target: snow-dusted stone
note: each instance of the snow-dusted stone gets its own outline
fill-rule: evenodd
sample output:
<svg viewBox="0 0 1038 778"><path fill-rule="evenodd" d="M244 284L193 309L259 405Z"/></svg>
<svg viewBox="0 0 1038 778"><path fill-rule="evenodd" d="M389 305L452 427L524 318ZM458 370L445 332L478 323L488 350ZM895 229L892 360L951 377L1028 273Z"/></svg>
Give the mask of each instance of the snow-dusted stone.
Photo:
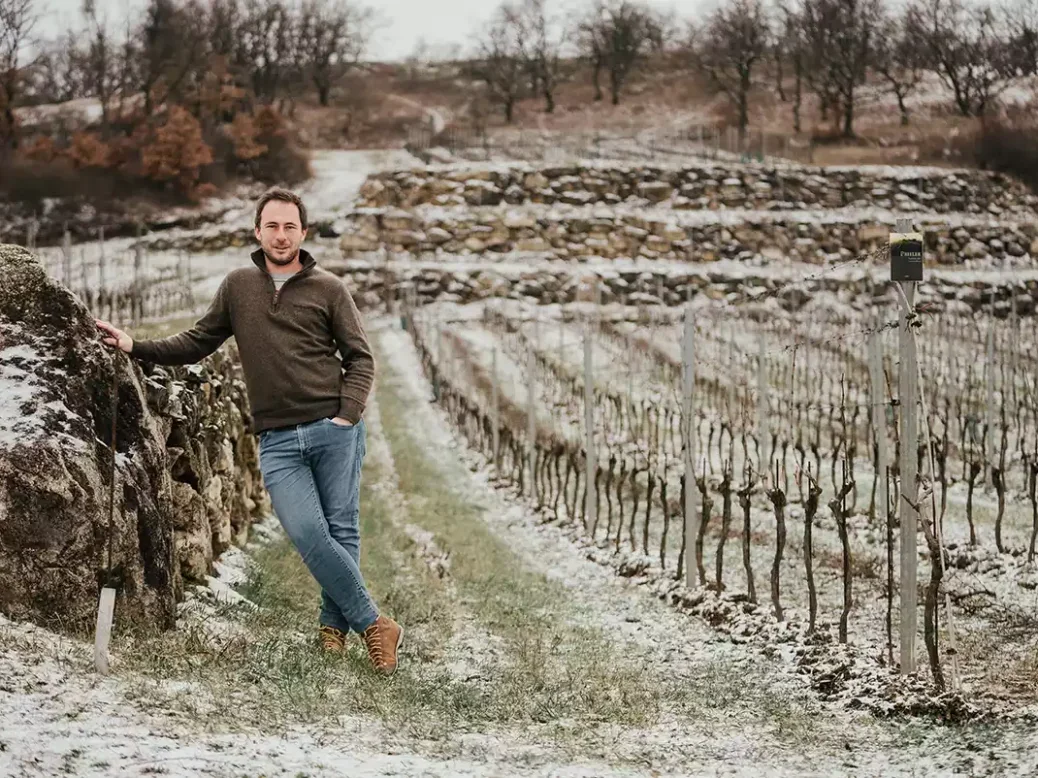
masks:
<svg viewBox="0 0 1038 778"><path fill-rule="evenodd" d="M90 628L96 615L98 590L106 581L111 520L111 566L118 591L116 621L172 627L183 578L205 581L215 556L232 542L243 540L254 512L270 510L259 473L256 439L247 433L248 403L232 345L198 365L168 369L140 364L101 345L92 317L77 299L48 276L34 256L18 246L0 245L0 403L0 612L13 618L66 629ZM117 469L113 514L109 511L113 382L117 390Z"/></svg>
<svg viewBox="0 0 1038 778"><path fill-rule="evenodd" d="M649 181L638 184L637 188L637 192L639 196L654 203L662 202L672 196L673 192L673 187L668 183L664 181Z"/></svg>
<svg viewBox="0 0 1038 778"><path fill-rule="evenodd" d="M125 358L115 363L99 342L92 320L70 293L51 282L33 255L17 246L0 246L0 346L0 610L14 618L85 628L96 613L98 592L106 569L110 453L105 443L110 437L112 378L118 376L120 420L117 443L121 463L112 531L112 566L121 581L119 610L134 613L134 620L172 625L178 571L174 563L172 504L159 502L152 495L171 493L161 432L148 413L139 374Z"/></svg>

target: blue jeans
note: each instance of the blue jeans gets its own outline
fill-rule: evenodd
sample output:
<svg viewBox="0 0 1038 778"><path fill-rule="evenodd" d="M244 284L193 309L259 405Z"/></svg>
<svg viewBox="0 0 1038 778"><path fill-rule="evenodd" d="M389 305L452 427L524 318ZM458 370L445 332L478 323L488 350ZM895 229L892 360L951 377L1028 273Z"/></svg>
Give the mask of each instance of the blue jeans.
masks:
<svg viewBox="0 0 1038 778"><path fill-rule="evenodd" d="M278 519L309 570L322 588L321 623L341 630L361 633L376 621L378 613L360 573L359 491L362 462L366 451L366 430L363 420L352 426L341 426L327 418L290 427L263 431L260 435L260 466L265 485Z"/></svg>

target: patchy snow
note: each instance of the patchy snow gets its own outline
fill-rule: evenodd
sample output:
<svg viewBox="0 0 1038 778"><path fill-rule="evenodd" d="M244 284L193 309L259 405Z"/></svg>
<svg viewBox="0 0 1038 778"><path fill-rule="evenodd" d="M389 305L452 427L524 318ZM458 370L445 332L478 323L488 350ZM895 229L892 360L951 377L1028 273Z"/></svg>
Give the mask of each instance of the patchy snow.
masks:
<svg viewBox="0 0 1038 778"><path fill-rule="evenodd" d="M250 774L291 778L304 774L317 778L403 776L482 776L498 774L505 762L508 775L570 777L644 774L577 763L566 766L538 765L535 752L530 764L509 763L492 749L462 746L458 758L440 759L416 755L372 722L343 714L335 728L301 727L275 733L210 731L209 722L184 717L146 703L134 704L128 700L126 681L116 676L100 677L93 672L89 646L29 625L14 623L0 616L0 775L23 776L70 774L92 778L162 774L170 776L240 776L244 770ZM200 692L189 684L182 693L195 695Z"/></svg>
<svg viewBox="0 0 1038 778"><path fill-rule="evenodd" d="M67 428L67 422L79 418L59 399L44 399L48 385L60 381L63 375L40 351L26 343L6 347L0 350L0 447L9 447L38 440L44 437L45 428L52 432L48 437L63 446L76 447L83 445L78 439L57 430L63 427ZM0 343L7 333L19 333L19 325L4 326L0 321Z"/></svg>
<svg viewBox="0 0 1038 778"><path fill-rule="evenodd" d="M646 168L670 171L693 169L709 174L713 172L723 173L733 168L766 169L774 167L771 160L766 163L738 161L739 157L733 154L732 159L717 163L707 160L697 160L693 166L686 161L678 160L653 161L647 164L644 160L625 160L621 158L596 159L592 157L567 159L565 165L592 170L642 170ZM511 171L532 172L543 168L545 163L534 163L505 159L486 161L466 161L462 163L433 164L426 166L415 164L404 166L402 170L425 170L442 175L460 174L469 171L507 172ZM945 177L956 175L976 175L977 171L972 169L929 166L862 165L858 166L834 166L834 169L843 170L851 169L892 176L896 178ZM790 163L782 166L797 168L809 173L820 171L819 166Z"/></svg>
<svg viewBox="0 0 1038 778"><path fill-rule="evenodd" d="M454 436L444 413L426 402L430 389L408 335L385 323L374 329L385 355L399 373L404 390L413 398L415 442L430 449L430 458L442 464L444 475L484 507L489 526L533 568L564 584L580 615L580 625L600 628L632 644L655 660L665 662L676 678L695 677L696 669L720 661L729 663L732 679L754 672L766 672L766 685L794 705L804 703L802 682L787 667L724 641L698 621L689 620L656 602L635 581L615 577L611 571L588 563L586 547L575 532L544 522L526 507L504 498L492 488L493 476L478 456L462 454L469 466L457 464L454 452L465 451L464 440ZM1028 775L1038 768L1038 742L1030 728L1008 729L991 749L976 744L987 735L967 727L905 738L896 725L882 727L873 720L827 704L815 714L825 723L813 724L812 746L798 746L797 758L774 747L766 733L754 730L736 705L729 705L724 721L704 720L701 725L710 732L712 750L689 732L673 732L661 739L658 731L643 734L643 742L653 744L654 753L677 749L686 754L681 767L710 775L715 767L704 757L717 755L734 776L747 769L750 756L757 775L785 775L792 764L796 774L835 776L957 775L965 763L973 766L975 775ZM842 731L846 740L844 753L826 753L823 746L831 731ZM734 732L731 721L743 721Z"/></svg>
<svg viewBox="0 0 1038 778"><path fill-rule="evenodd" d="M346 213L351 209L360 188L370 174L387 169L395 169L413 164L416 159L404 150L381 150L363 151L341 150L314 150L311 154L311 161L314 177L300 187L300 194L303 198L311 222L329 218L338 213Z"/></svg>
<svg viewBox="0 0 1038 778"><path fill-rule="evenodd" d="M704 227L718 225L729 227L764 224L845 225L872 224L895 225L898 218L903 218L906 212L873 206L848 206L837 208L812 208L804 206L789 210L773 210L738 208L701 209L691 210L644 207L627 203L578 205L530 203L518 206L504 204L497 206L458 206L422 204L409 210L420 220L430 224L443 223L480 223L483 218L506 218L511 214L521 214L541 221L588 220L600 219L615 223L624 219L635 219L681 227ZM1000 214L959 212L939 213L921 211L911 216L914 226L921 229L931 226L938 229L953 227L993 227L1032 223L1034 216L1033 212ZM358 208L355 213L380 213L394 209Z"/></svg>
<svg viewBox="0 0 1038 778"><path fill-rule="evenodd" d="M77 119L85 124L92 124L101 120L103 113L102 105L99 99L91 98L80 98L60 103L44 104L15 108L14 113L20 125L29 127L63 118L70 118Z"/></svg>

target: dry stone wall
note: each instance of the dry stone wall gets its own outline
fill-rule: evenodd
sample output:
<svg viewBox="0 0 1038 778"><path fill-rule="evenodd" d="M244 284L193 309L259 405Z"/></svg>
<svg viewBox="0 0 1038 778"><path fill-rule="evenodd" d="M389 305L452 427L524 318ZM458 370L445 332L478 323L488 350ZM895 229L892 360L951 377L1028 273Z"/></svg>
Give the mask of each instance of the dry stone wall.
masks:
<svg viewBox="0 0 1038 778"><path fill-rule="evenodd" d="M817 274L802 280L756 268L662 268L655 270L643 267L628 269L560 263L540 263L528 267L466 263L447 264L402 262L387 267L358 259L325 265L333 272L345 277L360 307L372 310L414 294L420 302L444 301L474 303L493 298L524 299L541 304L564 304L591 300L596 278L604 303L623 302L632 306L678 305L699 295L736 304L752 302L764 296L774 296L781 308L798 312L819 292L831 293L851 304L866 307L894 293L889 284L873 283L861 272ZM1038 273L1029 278L964 278L961 274L933 272L916 290L921 309L935 311L950 309L960 312L986 310L994 295L996 316L1007 317L1014 304L1019 315L1032 315L1038 305Z"/></svg>
<svg viewBox="0 0 1038 778"><path fill-rule="evenodd" d="M170 627L185 580L204 581L216 554L245 538L251 517L267 508L258 466L255 438L249 434L248 407L242 379L233 351L227 350L199 365L169 369L138 364L101 346L92 317L73 295L48 277L36 257L18 246L0 245L0 440L0 613L58 628L85 629L92 625L100 587L110 580L118 587L117 621ZM113 393L116 399L117 482L112 492L110 449ZM114 512L109 512L109 494L114 495Z"/></svg>
<svg viewBox="0 0 1038 778"><path fill-rule="evenodd" d="M1038 198L1019 182L1004 175L985 171L887 167L829 168L706 163L671 167L603 163L534 168L524 165L471 167L438 166L383 172L368 178L361 190L358 206L410 208L426 204L483 206L532 203L550 205L627 204L691 210L733 208L751 209L872 207L904 211L989 213L995 215L1014 213L1035 214Z"/></svg>
<svg viewBox="0 0 1038 778"><path fill-rule="evenodd" d="M833 212L796 212L778 215L758 212L701 213L665 216L655 211L627 211L601 208L575 209L428 208L409 211L396 208L370 208L353 211L351 230L341 237L340 247L347 258L382 249L417 254L482 255L490 262L497 255L526 252L560 259L638 257L708 263L722 259L782 259L815 264L834 257L850 258L862 252L883 250L894 222L894 213L878 212L850 218ZM1038 255L1038 220L1002 223L954 214L944 218L927 215L916 220L926 237L928 260L940 265L1009 260L1026 266Z"/></svg>

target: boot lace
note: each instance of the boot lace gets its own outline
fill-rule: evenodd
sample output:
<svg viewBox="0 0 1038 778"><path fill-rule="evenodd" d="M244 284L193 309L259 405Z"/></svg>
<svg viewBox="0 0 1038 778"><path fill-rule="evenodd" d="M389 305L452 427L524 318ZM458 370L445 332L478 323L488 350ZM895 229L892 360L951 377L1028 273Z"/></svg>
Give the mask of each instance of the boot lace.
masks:
<svg viewBox="0 0 1038 778"><path fill-rule="evenodd" d="M380 626L377 622L363 632L363 637L373 664L377 667L381 667L385 664L384 651L381 639L381 633Z"/></svg>

